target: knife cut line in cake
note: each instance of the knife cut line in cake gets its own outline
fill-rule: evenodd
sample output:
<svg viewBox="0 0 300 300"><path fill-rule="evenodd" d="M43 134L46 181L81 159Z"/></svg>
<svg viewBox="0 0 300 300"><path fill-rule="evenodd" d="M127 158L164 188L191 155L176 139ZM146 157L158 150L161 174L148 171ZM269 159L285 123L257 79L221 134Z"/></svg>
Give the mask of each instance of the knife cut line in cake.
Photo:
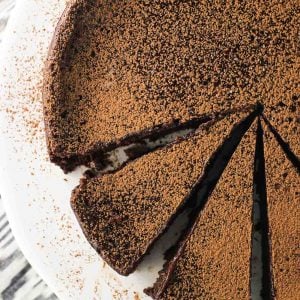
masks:
<svg viewBox="0 0 300 300"><path fill-rule="evenodd" d="M258 122L256 139L255 160L253 183L254 188L253 193L252 225L252 245L250 270L251 280L250 284L252 299L268 300L273 299L273 289L270 251L269 228L267 204L267 198L265 176L264 146L263 143L263 133L260 118Z"/></svg>

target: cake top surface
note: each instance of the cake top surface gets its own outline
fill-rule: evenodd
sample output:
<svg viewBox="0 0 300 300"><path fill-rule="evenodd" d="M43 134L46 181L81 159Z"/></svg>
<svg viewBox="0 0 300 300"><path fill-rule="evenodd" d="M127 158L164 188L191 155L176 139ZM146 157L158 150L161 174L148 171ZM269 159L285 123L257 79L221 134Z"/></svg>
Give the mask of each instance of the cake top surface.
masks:
<svg viewBox="0 0 300 300"><path fill-rule="evenodd" d="M278 105L285 106L285 114L295 111L295 106L299 101L299 45L298 37L299 13L299 4L297 0L279 1L237 1L233 2L219 1L143 1L81 0L74 3L65 13L60 22L49 53L44 85L45 117L50 155L54 157L69 157L73 155L84 155L93 150L115 145L132 136L139 136L172 124L183 123L193 118L259 101L265 105L267 114L272 115ZM290 120L283 121L294 124L286 132L288 138L294 139L295 125L298 121L295 113Z"/></svg>

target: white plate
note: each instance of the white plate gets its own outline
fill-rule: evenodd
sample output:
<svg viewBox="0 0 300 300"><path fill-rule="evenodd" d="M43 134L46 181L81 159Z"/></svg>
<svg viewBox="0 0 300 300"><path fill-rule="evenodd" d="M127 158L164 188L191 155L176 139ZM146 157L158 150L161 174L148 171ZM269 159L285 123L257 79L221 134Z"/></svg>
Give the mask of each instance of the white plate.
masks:
<svg viewBox="0 0 300 300"><path fill-rule="evenodd" d="M28 260L58 296L62 299L147 299L142 290L153 283L162 264L162 257L158 254L146 259L136 272L128 277L120 276L106 265L85 240L69 205L70 192L78 184L81 172L78 170L67 176L56 166L49 162L45 141L41 93L42 71L48 48L55 26L66 4L66 0L28 0L18 2L8 25L3 45L1 45L0 70L0 190L11 226L18 243Z"/></svg>

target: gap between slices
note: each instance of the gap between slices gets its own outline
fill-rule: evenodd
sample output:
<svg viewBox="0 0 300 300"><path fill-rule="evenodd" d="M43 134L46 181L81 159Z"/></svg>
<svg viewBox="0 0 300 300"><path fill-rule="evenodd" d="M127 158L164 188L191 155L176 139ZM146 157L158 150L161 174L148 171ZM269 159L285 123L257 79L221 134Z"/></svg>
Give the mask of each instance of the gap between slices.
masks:
<svg viewBox="0 0 300 300"><path fill-rule="evenodd" d="M249 171L254 169L255 140L255 123L250 129L246 132L217 183L207 192L204 202L195 211L191 221L192 225L182 237L171 257L166 263L153 287L144 291L155 299L244 299L250 298L250 272L251 238L252 226L251 222L253 183L253 173Z"/></svg>
<svg viewBox="0 0 300 300"><path fill-rule="evenodd" d="M251 279L250 286L252 299L254 300L273 299L273 291L271 271L270 245L269 236L269 230L266 189L265 174L264 148L263 141L263 133L260 120L259 118L258 123L256 140L255 161L253 184L254 188L253 193L252 231L252 242L251 263L251 267L250 271L251 275Z"/></svg>
<svg viewBox="0 0 300 300"><path fill-rule="evenodd" d="M95 153L87 164L88 168L89 166L87 177L94 177L112 171L119 169L125 164L146 154L173 142L178 138L182 138L196 130L199 126L215 119L219 114L215 114L214 119L213 116L205 119L201 118L193 121L173 128L173 129L159 134L151 135L146 138L133 140L130 142L126 143L122 146L105 153ZM225 112L224 115L231 113L229 112Z"/></svg>
<svg viewBox="0 0 300 300"><path fill-rule="evenodd" d="M125 164L157 149L162 148L178 140L183 139L191 134L202 125L208 124L212 121L220 119L236 112L249 111L256 109L258 110L263 110L262 104L258 103L255 105L250 105L234 110L215 113L210 115L210 117L196 119L189 123L179 125L175 128L166 133L158 135L152 135L145 139L139 141L137 140L133 143L116 148L109 152L105 153L95 153L88 164L88 170L84 173L84 177L90 178L111 172L114 172L122 168Z"/></svg>
<svg viewBox="0 0 300 300"><path fill-rule="evenodd" d="M125 147L131 145L137 144L141 144L145 143L145 140L158 140L173 133L175 133L186 130L194 130L202 124L208 122L216 117L220 113L216 113L208 115L195 118L182 123L179 123L176 119L173 123L167 124L162 124L150 130L146 130L137 134L128 135L122 139L117 142L111 143L107 145L95 145L89 152L82 155L80 154L62 157L58 156L54 156L50 154L50 158L52 162L60 166L66 174L67 173L73 171L75 168L81 165L84 165L91 168L96 170L100 169L107 167L107 154L111 151L117 150L121 147ZM223 113L224 114L230 114L231 110Z"/></svg>
<svg viewBox="0 0 300 300"><path fill-rule="evenodd" d="M167 228L190 200L209 170L214 159L224 142L230 136L234 147L241 137L238 132L242 135L249 127L253 120L260 111L260 107L250 114L243 111L232 114L219 120L202 125L195 133L144 156L139 159L129 163L116 172L87 180L83 180L80 185L73 192L71 201L72 207L87 238L92 245L107 263L121 274L126 275L134 271L140 261L149 251L156 240Z"/></svg>

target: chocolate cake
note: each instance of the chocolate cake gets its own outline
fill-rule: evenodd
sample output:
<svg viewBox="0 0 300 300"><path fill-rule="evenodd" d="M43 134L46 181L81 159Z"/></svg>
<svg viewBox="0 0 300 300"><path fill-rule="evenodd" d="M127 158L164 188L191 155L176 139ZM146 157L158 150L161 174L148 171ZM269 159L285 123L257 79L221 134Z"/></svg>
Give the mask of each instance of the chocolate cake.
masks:
<svg viewBox="0 0 300 300"><path fill-rule="evenodd" d="M149 288L145 291L155 299L250 299L250 268L252 224L251 220L253 197L253 178L256 130L254 123L241 141L211 195L202 209L191 230L183 240L175 255L165 266L153 288Z"/></svg>
<svg viewBox="0 0 300 300"><path fill-rule="evenodd" d="M83 180L79 186L73 192L71 204L84 233L91 244L107 263L119 273L126 275L134 271L138 263L147 252L153 243L165 230L180 210L200 184L207 171L214 156L236 127L238 123L244 132L249 127L256 113L239 112L228 116L218 121L216 120L202 126L192 135L167 146L145 155L139 159L129 163L116 172L87 180Z"/></svg>
<svg viewBox="0 0 300 300"><path fill-rule="evenodd" d="M271 266L274 295L276 300L295 299L300 299L300 249L299 251L300 242L300 170L296 168L288 158L280 146L273 134L264 123L264 150L266 170L266 179L269 228L269 239L271 251Z"/></svg>
<svg viewBox="0 0 300 300"><path fill-rule="evenodd" d="M299 59L298 52L299 4L297 0L277 1L192 1L159 0L149 1L78 0L68 6L57 27L50 49L45 71L43 96L48 147L51 160L59 165L66 171L72 170L76 165L92 160L95 153L108 150L121 144L163 132L208 115L259 101L265 105L268 117L275 110L280 110L288 102L299 102ZM282 131L288 142L295 143L295 134L299 134L296 113L291 120L288 114L298 106L288 104L284 116L278 114L270 119L280 123Z"/></svg>
<svg viewBox="0 0 300 300"><path fill-rule="evenodd" d="M300 73L299 47L300 7L297 0L243 1L199 1L155 0L151 1L75 0L68 5L58 24L50 47L44 75L43 93L45 128L50 159L68 173L80 164L99 165L109 151L119 146L157 137L168 132L201 125L197 131L166 146L146 154L142 152L139 159L133 160L118 170L101 176L83 179L72 195L71 204L86 237L99 254L119 273L125 275L131 273L156 240L172 223L174 219L189 202L195 204L195 194L207 176L214 160L239 124L242 131L246 132L258 112L240 111L240 107L248 107L260 102L264 107L264 118L272 132L265 127L265 146L266 186L260 185L260 190L265 196L266 217L264 225L270 260L263 261L271 269L265 275L270 277L276 299L293 299L298 296L300 278L297 272L299 237L299 206L296 201L299 197ZM156 299L249 299L252 191L255 136L254 124L246 134L200 214L195 207L193 228L188 228L174 257L170 257L158 281L147 293ZM277 145L277 138L286 153ZM254 170L261 169L263 162Z"/></svg>

